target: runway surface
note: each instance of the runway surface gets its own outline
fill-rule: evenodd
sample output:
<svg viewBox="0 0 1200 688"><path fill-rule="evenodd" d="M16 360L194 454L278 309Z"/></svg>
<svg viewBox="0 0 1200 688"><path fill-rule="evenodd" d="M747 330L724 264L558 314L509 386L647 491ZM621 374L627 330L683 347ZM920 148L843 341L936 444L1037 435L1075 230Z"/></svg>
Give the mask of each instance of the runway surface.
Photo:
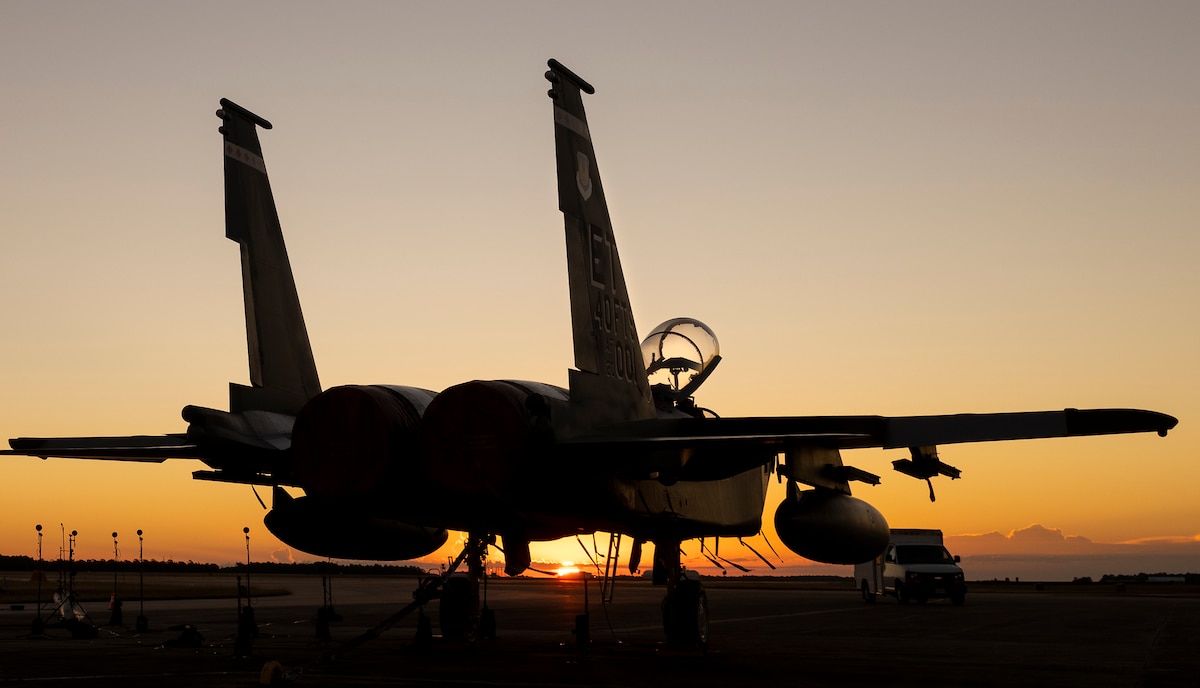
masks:
<svg viewBox="0 0 1200 688"><path fill-rule="evenodd" d="M293 592L288 595L253 599L259 632L249 657L235 658L236 600L146 601L149 632L138 634L133 629L138 610L136 595L124 605L124 627L102 627L95 639L73 639L64 628L47 627L45 638L30 637L33 608L0 611L0 684L95 686L258 686L263 666L273 659L297 676L296 685L581 686L888 686L1063 686L1200 687L1200 596L1167 588L1118 591L1112 586L1088 586L1088 593L1064 587L996 586L971 591L963 608L940 603L900 605L892 599L865 605L855 591L838 586L777 583L750 585L721 581L708 584L711 641L707 653L671 649L661 641L660 590L641 580L618 581L613 604L602 606L596 581L589 583L591 645L581 650L572 632L576 615L585 611L581 581L495 580L488 585L488 604L497 617L497 639L467 645L436 641L430 648L414 647L416 616L409 617L373 641L328 661L319 660L412 601L413 579L338 577L333 584L335 609L344 618L331 626L332 643L316 641L315 615L323 597L319 576L262 576L255 584ZM179 625L192 623L205 639L199 649L164 646L180 637ZM110 618L105 604L86 609L98 625ZM428 607L438 633L435 602Z"/></svg>

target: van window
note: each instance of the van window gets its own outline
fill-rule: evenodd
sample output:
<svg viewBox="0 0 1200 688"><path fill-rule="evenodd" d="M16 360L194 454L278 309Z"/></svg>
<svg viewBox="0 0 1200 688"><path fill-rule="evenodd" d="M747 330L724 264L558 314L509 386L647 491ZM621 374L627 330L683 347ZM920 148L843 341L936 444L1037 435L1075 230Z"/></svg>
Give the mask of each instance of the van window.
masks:
<svg viewBox="0 0 1200 688"><path fill-rule="evenodd" d="M895 548L896 563L903 564L954 564L953 558L944 546L936 545L902 545Z"/></svg>

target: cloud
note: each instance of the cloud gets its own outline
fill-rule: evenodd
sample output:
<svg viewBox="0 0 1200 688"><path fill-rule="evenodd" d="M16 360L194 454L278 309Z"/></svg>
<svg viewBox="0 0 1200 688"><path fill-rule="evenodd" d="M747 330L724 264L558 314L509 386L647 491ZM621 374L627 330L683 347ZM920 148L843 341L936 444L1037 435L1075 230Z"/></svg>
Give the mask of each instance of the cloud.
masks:
<svg viewBox="0 0 1200 688"><path fill-rule="evenodd" d="M1037 545L1049 544L1057 546L1069 544L1086 545L1091 544L1090 540L1081 536L1066 536L1061 529L1053 528L1048 528L1039 524L1033 524L1025 528L1012 531L1008 538L1015 542Z"/></svg>
<svg viewBox="0 0 1200 688"><path fill-rule="evenodd" d="M1006 535L996 531L982 534L952 535L947 536L947 546L960 554L1007 553L1048 554L1061 554L1067 552L1081 553L1092 550L1097 543L1083 536L1068 536L1060 529L1047 527L1040 524L1032 524L1023 528L1013 530Z"/></svg>
<svg viewBox="0 0 1200 688"><path fill-rule="evenodd" d="M1125 541L1117 544L1136 545L1175 544L1190 544L1200 542L1200 534L1196 535L1184 536L1156 536L1140 538Z"/></svg>
<svg viewBox="0 0 1200 688"><path fill-rule="evenodd" d="M273 551L271 555L271 559L276 562L283 563L294 563L295 560L291 551L290 548L286 547Z"/></svg>
<svg viewBox="0 0 1200 688"><path fill-rule="evenodd" d="M1150 537L1118 543L1100 543L1083 536L1068 535L1060 529L1033 524L1004 534L997 531L980 534L949 535L945 538L948 549L963 557L963 565L969 579L981 579L1018 577L1034 580L1065 580L1087 576L1098 578L1104 574L1169 573L1200 572L1200 535Z"/></svg>

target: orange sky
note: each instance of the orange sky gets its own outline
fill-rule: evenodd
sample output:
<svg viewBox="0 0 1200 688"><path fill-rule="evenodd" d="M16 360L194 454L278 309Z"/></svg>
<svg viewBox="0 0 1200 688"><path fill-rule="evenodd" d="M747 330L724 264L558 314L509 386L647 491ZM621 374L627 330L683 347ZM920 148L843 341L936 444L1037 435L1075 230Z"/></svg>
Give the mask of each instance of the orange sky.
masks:
<svg viewBox="0 0 1200 688"><path fill-rule="evenodd" d="M953 540L985 570L1026 569L1052 555L1089 556L1081 576L1110 554L1132 568L1199 568L1200 507L1196 507L1198 342L1200 161L1197 7L1189 3L1121 4L756 4L753 10L688 3L359 5L335 8L313 3L165 7L118 3L15 4L0 28L6 102L0 161L0 437L177 432L184 404L227 407L227 383L247 378L236 247L224 238L217 100L228 96L276 123L262 141L323 383L404 383L438 390L468 379L518 378L564 384L571 357L560 214L555 210L552 124L541 71L553 55L598 87L586 104L640 329L682 314L704 319L720 336L725 361L697 398L723 415L905 414L1141 406L1181 418L1169 439L1141 436L944 447L943 459L963 469L963 481L938 483L938 502L929 504L924 484L890 471L896 452L847 452L846 461L884 476L882 486L856 490L899 527L940 527L950 535L1002 535ZM0 553L35 553L35 522L48 527L43 552L57 557L60 524L78 531L81 557L110 557L114 529L124 557L136 554L135 529L145 529L147 557L231 561L245 556L241 527L251 526L253 557L267 559L283 547L267 534L250 487L192 482L186 461L152 466L5 458L0 486ZM580 560L580 546L571 541L535 549L535 557ZM1033 552L1019 533L1051 533ZM767 523L782 493L768 499Z"/></svg>

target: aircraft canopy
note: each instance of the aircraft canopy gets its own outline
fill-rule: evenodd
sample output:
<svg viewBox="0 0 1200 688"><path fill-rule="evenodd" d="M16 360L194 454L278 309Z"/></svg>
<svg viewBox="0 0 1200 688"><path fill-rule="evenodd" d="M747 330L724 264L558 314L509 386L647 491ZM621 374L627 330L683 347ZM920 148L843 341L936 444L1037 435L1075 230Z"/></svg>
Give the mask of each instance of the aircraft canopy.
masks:
<svg viewBox="0 0 1200 688"><path fill-rule="evenodd" d="M700 381L720 357L719 343L715 334L707 325L696 319L683 317L669 320L659 325L642 341L641 348L651 385L664 384L676 391L686 388L693 379Z"/></svg>

